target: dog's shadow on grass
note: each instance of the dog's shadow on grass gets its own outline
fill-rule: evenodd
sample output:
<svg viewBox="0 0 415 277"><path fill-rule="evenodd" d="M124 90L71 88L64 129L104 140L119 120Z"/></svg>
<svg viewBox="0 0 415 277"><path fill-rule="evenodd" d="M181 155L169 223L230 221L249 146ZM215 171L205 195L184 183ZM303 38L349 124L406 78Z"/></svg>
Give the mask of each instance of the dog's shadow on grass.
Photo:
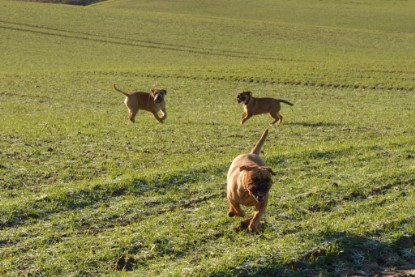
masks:
<svg viewBox="0 0 415 277"><path fill-rule="evenodd" d="M393 270L392 274L404 274L398 276L407 276L405 270L415 270L415 255L413 252L415 245L415 234L403 235L393 242L389 243L376 239L378 233L383 231L379 230L365 236L356 235L345 232L339 232L325 233L318 237L322 242L318 243L316 247L302 254L295 260L283 262L279 259L270 257L269 261L260 265L256 268L249 268L250 273L249 276L346 276L350 275L369 276L382 276L389 271ZM413 219L404 219L405 222ZM241 271L241 276L245 276Z"/></svg>
<svg viewBox="0 0 415 277"><path fill-rule="evenodd" d="M292 126L312 127L341 127L345 126L343 124L328 122L284 122L283 125Z"/></svg>
<svg viewBox="0 0 415 277"><path fill-rule="evenodd" d="M381 276L389 269L393 269L397 271L410 268L415 269L415 255L412 253L415 245L415 234L405 235L390 243L376 239L378 231L373 232L375 233L363 236L341 232L328 233L321 236L325 240L319 246L303 254L297 260L286 264L291 268L297 271L301 271L310 275L319 275L342 276L358 274L368 276Z"/></svg>

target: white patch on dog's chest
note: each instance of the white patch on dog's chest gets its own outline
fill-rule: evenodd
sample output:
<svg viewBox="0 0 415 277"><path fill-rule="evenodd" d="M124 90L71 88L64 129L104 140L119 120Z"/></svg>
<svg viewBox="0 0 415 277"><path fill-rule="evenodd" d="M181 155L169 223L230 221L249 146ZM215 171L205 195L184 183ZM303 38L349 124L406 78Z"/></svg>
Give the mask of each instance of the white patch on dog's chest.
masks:
<svg viewBox="0 0 415 277"><path fill-rule="evenodd" d="M246 104L245 103L243 107L245 112L247 112L248 109Z"/></svg>

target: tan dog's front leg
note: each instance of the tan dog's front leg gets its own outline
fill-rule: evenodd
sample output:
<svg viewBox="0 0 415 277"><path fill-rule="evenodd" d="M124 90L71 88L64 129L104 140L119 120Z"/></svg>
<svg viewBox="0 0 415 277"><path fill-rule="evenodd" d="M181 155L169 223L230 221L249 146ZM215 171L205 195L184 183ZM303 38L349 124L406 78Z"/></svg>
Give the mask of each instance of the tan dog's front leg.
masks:
<svg viewBox="0 0 415 277"><path fill-rule="evenodd" d="M254 215L249 224L248 228L250 232L257 232L258 228L260 224L261 213L255 210Z"/></svg>
<svg viewBox="0 0 415 277"><path fill-rule="evenodd" d="M266 201L265 203L261 203L261 205L257 206L256 206L253 217L252 218L249 224L248 228L250 232L257 232L258 228L260 224L260 220L265 210L266 205Z"/></svg>
<svg viewBox="0 0 415 277"><path fill-rule="evenodd" d="M245 111L244 113L243 111L241 125L245 123L245 121L246 121L252 116L250 115Z"/></svg>
<svg viewBox="0 0 415 277"><path fill-rule="evenodd" d="M163 115L161 119L161 120L165 120L167 116L167 113L165 108L162 109Z"/></svg>
<svg viewBox="0 0 415 277"><path fill-rule="evenodd" d="M166 115L163 111L163 117L159 117L158 113L162 111L161 110L157 112L152 112L155 118L161 123L163 123L163 121L166 117Z"/></svg>
<svg viewBox="0 0 415 277"><path fill-rule="evenodd" d="M249 218L247 219L246 219L240 222L240 227L243 229L247 229L249 226L252 219L253 218Z"/></svg>

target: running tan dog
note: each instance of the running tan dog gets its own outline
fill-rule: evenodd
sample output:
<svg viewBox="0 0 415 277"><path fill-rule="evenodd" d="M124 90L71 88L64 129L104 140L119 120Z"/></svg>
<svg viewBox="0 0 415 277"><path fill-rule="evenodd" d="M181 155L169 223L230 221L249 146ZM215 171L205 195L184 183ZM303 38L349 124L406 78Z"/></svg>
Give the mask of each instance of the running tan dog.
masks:
<svg viewBox="0 0 415 277"><path fill-rule="evenodd" d="M121 93L127 97L124 102L128 109L130 121L135 122L135 117L137 113L140 109L145 110L151 112L160 123L163 123L163 120L166 119L167 115L165 107L165 96L167 93L167 91L163 89L152 89L151 93L141 92L126 93L117 88L115 84L113 84L113 88L117 91ZM161 117L158 115L161 114Z"/></svg>
<svg viewBox="0 0 415 277"><path fill-rule="evenodd" d="M260 224L260 219L264 212L268 203L269 191L272 185L271 175L275 175L271 168L267 167L259 155L261 149L268 134L268 129L266 129L257 143L249 154L241 154L234 159L228 171L227 178L227 196L230 206L228 213L229 217L237 216L244 217L245 213L242 209L240 205L249 206L255 206L254 214L252 218L247 219L241 222L241 226L244 228L248 227L249 231L257 231Z"/></svg>
<svg viewBox="0 0 415 277"><path fill-rule="evenodd" d="M281 123L284 117L279 113L281 109L281 102L292 106L293 104L285 100L280 99L268 98L257 98L252 96L252 92L248 91L244 91L237 95L237 99L238 103L244 103L244 111L242 115L242 119L241 124L242 124L252 116L261 114L268 113L275 119L271 124L274 124L278 122Z"/></svg>

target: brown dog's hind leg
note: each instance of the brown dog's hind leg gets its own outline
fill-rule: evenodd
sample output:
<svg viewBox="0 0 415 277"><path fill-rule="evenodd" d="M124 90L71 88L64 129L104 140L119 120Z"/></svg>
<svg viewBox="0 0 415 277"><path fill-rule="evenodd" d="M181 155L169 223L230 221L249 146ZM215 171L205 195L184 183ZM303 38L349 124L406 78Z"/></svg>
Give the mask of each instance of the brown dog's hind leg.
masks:
<svg viewBox="0 0 415 277"><path fill-rule="evenodd" d="M283 117L281 114L277 113L271 113L271 115L275 120L271 123L272 125L277 123L280 124L282 123Z"/></svg>
<svg viewBox="0 0 415 277"><path fill-rule="evenodd" d="M129 120L134 123L135 121L135 117L138 112L138 104L135 97L130 95L128 95L125 99L125 101L124 102L128 110L129 114Z"/></svg>
<svg viewBox="0 0 415 277"><path fill-rule="evenodd" d="M135 121L135 117L138 111L138 110L133 111L129 109L129 120L134 123Z"/></svg>

